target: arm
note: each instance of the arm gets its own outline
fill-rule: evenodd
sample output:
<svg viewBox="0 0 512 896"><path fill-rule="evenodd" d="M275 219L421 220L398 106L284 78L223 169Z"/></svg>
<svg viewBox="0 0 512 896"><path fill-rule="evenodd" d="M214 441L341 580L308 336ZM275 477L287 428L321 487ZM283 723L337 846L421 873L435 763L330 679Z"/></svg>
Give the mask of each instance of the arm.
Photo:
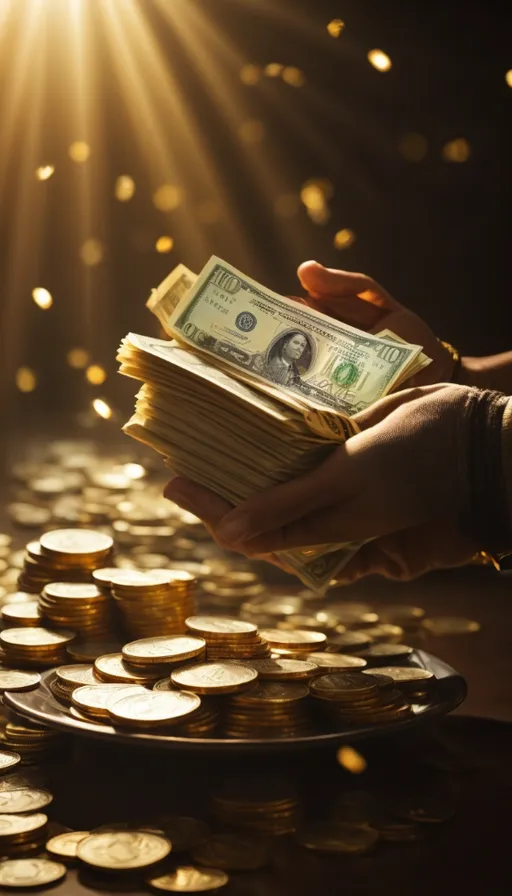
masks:
<svg viewBox="0 0 512 896"><path fill-rule="evenodd" d="M512 394L512 351L485 357L462 357L459 371L456 377L456 381L463 385L473 386L478 388L496 390L509 395Z"/></svg>

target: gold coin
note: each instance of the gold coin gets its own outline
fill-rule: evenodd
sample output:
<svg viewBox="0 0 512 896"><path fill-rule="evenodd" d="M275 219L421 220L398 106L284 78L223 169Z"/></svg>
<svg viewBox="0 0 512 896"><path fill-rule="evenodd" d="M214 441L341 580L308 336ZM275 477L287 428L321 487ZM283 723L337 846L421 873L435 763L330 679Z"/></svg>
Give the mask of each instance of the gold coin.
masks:
<svg viewBox="0 0 512 896"><path fill-rule="evenodd" d="M13 841L26 835L31 834L44 828L49 820L45 813L36 813L29 815L18 815L0 814L0 845L4 842Z"/></svg>
<svg viewBox="0 0 512 896"><path fill-rule="evenodd" d="M374 680L363 671L365 678L359 673L341 673L327 674L314 678L310 684L311 693L315 696L334 701L341 700L352 701L377 694L379 689L378 680Z"/></svg>
<svg viewBox="0 0 512 896"><path fill-rule="evenodd" d="M413 653L413 649L407 645L391 643L379 643L372 645L361 654L366 659L370 661L389 658L389 660L393 659L404 660Z"/></svg>
<svg viewBox="0 0 512 896"><path fill-rule="evenodd" d="M257 679L258 674L255 670L243 665L231 661L199 664L182 668L171 673L171 681L179 688L193 691L199 694L233 693L244 688Z"/></svg>
<svg viewBox="0 0 512 896"><path fill-rule="evenodd" d="M291 704L301 700L308 696L309 692L308 687L297 682L263 681L258 681L254 686L240 694L233 697L232 700L233 705L248 707L262 705L267 713L272 704L276 704L280 707L286 704Z"/></svg>
<svg viewBox="0 0 512 896"><path fill-rule="evenodd" d="M72 831L59 834L51 838L46 844L46 850L50 855L61 858L68 859L76 858L76 851L79 842L90 835L90 831Z"/></svg>
<svg viewBox="0 0 512 896"><path fill-rule="evenodd" d="M0 668L0 694L9 691L25 691L34 689L40 684L41 678L39 673L35 672L28 672L10 669Z"/></svg>
<svg viewBox="0 0 512 896"><path fill-rule="evenodd" d="M114 589L119 586L123 589L149 590L153 588L161 588L170 585L171 579L172 571L159 569L141 571L137 570L123 569L116 572L111 578L111 584Z"/></svg>
<svg viewBox="0 0 512 896"><path fill-rule="evenodd" d="M78 843L77 848L77 857L82 861L94 867L121 871L147 867L164 859L171 851L171 842L162 836L140 831L121 831L119 832L93 834Z"/></svg>
<svg viewBox="0 0 512 896"><path fill-rule="evenodd" d="M201 638L183 635L171 635L142 639L128 643L123 647L122 652L124 659L129 662L160 663L168 661L175 662L192 658L204 653L206 642Z"/></svg>
<svg viewBox="0 0 512 896"><path fill-rule="evenodd" d="M74 602L78 605L85 603L98 602L104 602L106 598L96 584L85 583L53 582L46 585L43 589L43 596L60 600Z"/></svg>
<svg viewBox="0 0 512 896"><path fill-rule="evenodd" d="M280 658L263 658L261 659L251 659L247 660L246 664L257 671L259 679L264 680L281 680L306 679L310 677L318 671L318 667L313 660L282 659Z"/></svg>
<svg viewBox="0 0 512 896"><path fill-rule="evenodd" d="M387 623L381 623L368 627L364 632L372 640L388 640L398 642L400 642L404 635L404 630L401 626Z"/></svg>
<svg viewBox="0 0 512 896"><path fill-rule="evenodd" d="M253 834L249 835L225 834L214 834L210 840L192 851L193 858L202 865L228 870L256 870L269 863L271 856L267 842L258 840Z"/></svg>
<svg viewBox="0 0 512 896"><path fill-rule="evenodd" d="M412 684L431 684L435 679L434 674L426 669L414 667L404 667L385 666L373 668L370 670L363 670L364 675L373 675L378 674L392 678L394 682L401 685Z"/></svg>
<svg viewBox="0 0 512 896"><path fill-rule="evenodd" d="M480 624L476 621L460 617L434 617L423 620L422 627L427 630L430 634L438 636L463 634L472 633L480 630Z"/></svg>
<svg viewBox="0 0 512 896"><path fill-rule="evenodd" d="M59 666L56 670L57 680L65 686L71 686L75 687L98 684L97 678L95 679L92 665L84 664L77 664L75 665L69 665Z"/></svg>
<svg viewBox="0 0 512 896"><path fill-rule="evenodd" d="M42 551L50 554L67 555L95 556L108 552L113 546L113 540L111 536L92 530L76 528L78 529L61 529L45 532L40 538L40 544Z"/></svg>
<svg viewBox="0 0 512 896"><path fill-rule="evenodd" d="M261 637L271 646L293 649L293 648L304 649L309 648L313 649L325 643L327 639L324 633L316 631L302 630L286 631L278 629L265 629L260 632Z"/></svg>
<svg viewBox="0 0 512 896"><path fill-rule="evenodd" d="M96 659L94 663L94 669L97 676L100 680L108 682L145 683L152 683L158 679L160 673L156 670L147 671L139 669L137 670L128 668L124 663L122 654L107 654Z"/></svg>
<svg viewBox="0 0 512 896"><path fill-rule="evenodd" d="M147 691L143 693L122 696L109 704L109 714L116 722L125 723L147 727L166 725L181 721L199 708L201 703L200 699L197 695L178 691L165 693L165 692Z"/></svg>
<svg viewBox="0 0 512 896"><path fill-rule="evenodd" d="M53 883L63 878L67 872L66 867L62 864L42 858L34 857L35 858L11 859L0 863L0 885L10 887L39 887Z"/></svg>
<svg viewBox="0 0 512 896"><path fill-rule="evenodd" d="M358 669L363 669L367 666L367 661L359 657L349 656L337 653L315 652L307 655L308 659L315 663L320 674L325 674Z"/></svg>
<svg viewBox="0 0 512 896"><path fill-rule="evenodd" d="M27 653L30 649L58 647L63 646L74 639L76 633L66 630L62 630L58 632L41 627L33 628L12 628L4 630L0 634L0 640L2 644L8 647L12 645L13 647L27 649Z"/></svg>
<svg viewBox="0 0 512 896"><path fill-rule="evenodd" d="M173 872L159 877L149 879L147 883L156 890L168 892L196 893L217 890L226 885L230 878L222 869L208 868L196 868L192 866L178 866Z"/></svg>
<svg viewBox="0 0 512 896"><path fill-rule="evenodd" d="M340 822L320 822L307 828L298 835L299 843L309 849L327 853L364 854L374 847L379 839L379 833L371 827Z"/></svg>
<svg viewBox="0 0 512 896"><path fill-rule="evenodd" d="M173 684L169 678L165 678L156 682L153 686L152 690L155 691L164 691L162 692L172 691L176 690Z"/></svg>
<svg viewBox="0 0 512 896"><path fill-rule="evenodd" d="M30 812L34 812L49 805L53 799L52 794L48 791L42 789L30 788L0 792L0 814L16 814Z"/></svg>
<svg viewBox="0 0 512 896"><path fill-rule="evenodd" d="M89 715L79 710L74 706L69 706L68 710L71 717L82 722L89 724L100 725L104 725L108 724L108 713L103 716L97 716Z"/></svg>
<svg viewBox="0 0 512 896"><path fill-rule="evenodd" d="M129 685L118 683L114 684L100 684L93 686L82 686L73 691L71 698L72 704L77 708L85 712L104 717L108 717L108 705L111 698L119 699L119 697L145 690L139 685Z"/></svg>
<svg viewBox="0 0 512 896"><path fill-rule="evenodd" d="M41 620L42 616L40 611L38 601L30 602L17 602L8 604L2 607L1 615L3 620L7 623L13 625L37 625L37 622Z"/></svg>
<svg viewBox="0 0 512 896"><path fill-rule="evenodd" d="M22 760L19 754L15 752L7 751L0 750L0 775L6 770L15 766Z"/></svg>
<svg viewBox="0 0 512 896"><path fill-rule="evenodd" d="M116 567L105 567L103 568L92 570L92 578L95 583L102 588L106 587L110 588L113 576L122 573L122 570Z"/></svg>
<svg viewBox="0 0 512 896"><path fill-rule="evenodd" d="M257 627L252 623L238 619L229 617L203 616L192 616L186 619L186 625L188 629L202 636L206 635L207 640L212 637L216 637L233 636L237 638L242 638L253 635L257 633Z"/></svg>

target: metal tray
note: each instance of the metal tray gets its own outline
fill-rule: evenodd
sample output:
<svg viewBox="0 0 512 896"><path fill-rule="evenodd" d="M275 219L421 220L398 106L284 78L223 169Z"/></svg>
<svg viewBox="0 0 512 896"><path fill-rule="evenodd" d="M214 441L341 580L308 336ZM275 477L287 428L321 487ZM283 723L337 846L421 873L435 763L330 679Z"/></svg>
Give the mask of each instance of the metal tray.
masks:
<svg viewBox="0 0 512 896"><path fill-rule="evenodd" d="M378 725L374 724L335 732L328 732L293 738L238 739L232 738L194 738L120 729L111 726L78 720L68 715L50 691L49 684L55 676L53 669L43 673L41 685L33 691L16 693L12 692L4 694L4 703L29 720L76 735L81 735L112 744L121 743L136 746L167 749L233 752L248 751L264 752L287 751L308 748L332 746L365 738L386 735L416 728L434 717L444 715L456 708L465 699L467 688L464 678L442 661L426 652L417 650L412 656L409 664L431 670L438 680L429 702L413 705L414 714L403 720Z"/></svg>

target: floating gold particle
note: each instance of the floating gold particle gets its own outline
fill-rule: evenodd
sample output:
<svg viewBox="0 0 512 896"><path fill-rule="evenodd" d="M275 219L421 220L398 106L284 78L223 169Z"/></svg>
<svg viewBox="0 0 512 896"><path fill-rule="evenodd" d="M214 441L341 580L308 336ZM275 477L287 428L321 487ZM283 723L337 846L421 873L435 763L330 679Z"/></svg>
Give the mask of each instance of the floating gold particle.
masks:
<svg viewBox="0 0 512 896"><path fill-rule="evenodd" d="M85 374L87 381L93 385L102 385L107 378L107 374L104 368L99 365L95 364L88 367Z"/></svg>
<svg viewBox="0 0 512 896"><path fill-rule="evenodd" d="M108 403L103 399L97 398L92 401L92 406L97 415L106 420L112 418L112 410Z"/></svg>
<svg viewBox="0 0 512 896"><path fill-rule="evenodd" d="M183 192L181 188L172 184L164 184L157 188L157 189L153 195L153 202L156 208L165 212L175 210L181 203L183 199Z"/></svg>
<svg viewBox="0 0 512 896"><path fill-rule="evenodd" d="M88 266L96 266L103 260L104 254L103 244L98 239L91 238L84 242L80 250L80 256L83 263Z"/></svg>
<svg viewBox="0 0 512 896"><path fill-rule="evenodd" d="M300 197L301 200L308 210L318 210L323 209L326 203L332 196L334 191L332 183L326 179L313 179L306 182L301 188Z"/></svg>
<svg viewBox="0 0 512 896"><path fill-rule="evenodd" d="M263 139L265 135L265 127L262 121L256 120L248 120L240 125L238 129L238 134L243 141L249 144L253 144L260 143Z"/></svg>
<svg viewBox="0 0 512 896"><path fill-rule="evenodd" d="M55 169L53 165L48 165L44 166L41 166L36 169L36 178L41 181L45 181L49 179L54 173Z"/></svg>
<svg viewBox="0 0 512 896"><path fill-rule="evenodd" d="M279 217L286 218L290 218L298 213L300 206L300 200L298 195L294 193L285 193L276 197L274 201L274 208L275 212Z"/></svg>
<svg viewBox="0 0 512 896"><path fill-rule="evenodd" d="M50 308L53 303L53 299L51 293L47 289L40 287L36 287L32 292L32 296L35 302L41 309L46 310Z"/></svg>
<svg viewBox="0 0 512 896"><path fill-rule="evenodd" d="M283 73L284 65L280 63L268 63L264 68L264 74L268 77L275 78L279 77Z"/></svg>
<svg viewBox="0 0 512 896"><path fill-rule="evenodd" d="M168 236L162 236L157 239L155 246L157 252L162 253L167 253L172 250L174 245L174 241L172 237Z"/></svg>
<svg viewBox="0 0 512 896"><path fill-rule="evenodd" d="M305 76L301 69L293 66L288 66L283 69L281 76L284 82L289 85L295 87L300 87L304 85L306 81Z"/></svg>
<svg viewBox="0 0 512 896"><path fill-rule="evenodd" d="M511 69L506 72L505 77L506 82L508 86L512 88L512 69Z"/></svg>
<svg viewBox="0 0 512 896"><path fill-rule="evenodd" d="M468 160L471 152L469 142L464 138L457 138L445 144L442 151L443 158L447 161L460 163Z"/></svg>
<svg viewBox="0 0 512 896"><path fill-rule="evenodd" d="M349 746L342 746L337 752L337 759L340 765L341 765L350 772L354 774L359 774L365 771L367 767L367 763L363 756L355 749Z"/></svg>
<svg viewBox="0 0 512 896"><path fill-rule="evenodd" d="M386 72L390 70L392 66L391 58L383 51L379 49L374 49L369 51L367 55L368 60L374 68L381 72Z"/></svg>
<svg viewBox="0 0 512 896"><path fill-rule="evenodd" d="M245 64L240 71L240 79L242 83L248 86L253 86L259 83L262 74L261 67L253 64Z"/></svg>
<svg viewBox="0 0 512 896"><path fill-rule="evenodd" d="M356 238L354 232L348 228L340 229L335 235L333 240L335 248L342 250L351 247L354 243Z"/></svg>
<svg viewBox="0 0 512 896"><path fill-rule="evenodd" d="M221 218L221 204L215 200L212 199L204 201L198 205L196 214L199 222L205 224L213 224L218 222Z"/></svg>
<svg viewBox="0 0 512 896"><path fill-rule="evenodd" d="M327 30L330 36L334 38L338 38L341 34L345 26L344 22L341 19L337 18L329 22L327 26Z"/></svg>
<svg viewBox="0 0 512 896"><path fill-rule="evenodd" d="M120 201L126 202L130 200L134 195L136 189L134 180L131 177L124 175L118 177L115 183L115 197Z"/></svg>
<svg viewBox="0 0 512 896"><path fill-rule="evenodd" d="M21 392L28 393L33 391L37 385L37 377L34 371L27 367L20 367L16 373L16 386Z"/></svg>
<svg viewBox="0 0 512 896"><path fill-rule="evenodd" d="M401 153L408 161L415 162L422 161L426 156L428 147L426 138L422 135L418 133L411 132L404 135L399 142L399 149Z"/></svg>
<svg viewBox="0 0 512 896"><path fill-rule="evenodd" d="M73 161L78 163L82 163L88 160L90 156L90 147L86 142L82 141L76 141L70 145L69 150L69 156Z"/></svg>
<svg viewBox="0 0 512 896"><path fill-rule="evenodd" d="M88 351L80 347L75 347L68 351L67 356L67 362L69 366L75 369L84 369L88 363L89 359L89 355Z"/></svg>

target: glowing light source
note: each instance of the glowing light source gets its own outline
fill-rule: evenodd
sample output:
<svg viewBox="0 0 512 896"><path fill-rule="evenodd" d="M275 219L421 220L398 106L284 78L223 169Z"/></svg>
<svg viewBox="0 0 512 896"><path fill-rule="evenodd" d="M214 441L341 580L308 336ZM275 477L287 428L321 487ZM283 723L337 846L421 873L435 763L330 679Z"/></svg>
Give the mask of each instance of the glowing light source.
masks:
<svg viewBox="0 0 512 896"><path fill-rule="evenodd" d="M354 244L356 238L354 232L348 228L343 228L336 233L333 241L335 248L341 250L346 249L350 247Z"/></svg>
<svg viewBox="0 0 512 896"><path fill-rule="evenodd" d="M331 182L325 179L308 180L303 186L300 193L301 200L308 210L319 210L323 208L328 199L332 198L333 192L333 188Z"/></svg>
<svg viewBox="0 0 512 896"><path fill-rule="evenodd" d="M330 36L334 38L338 38L341 34L344 29L345 25L341 19L337 18L329 22L327 26L327 30Z"/></svg>
<svg viewBox="0 0 512 896"><path fill-rule="evenodd" d="M27 393L34 391L37 385L37 377L35 372L31 368L25 367L21 367L17 370L15 379L17 388L22 392Z"/></svg>
<svg viewBox="0 0 512 896"><path fill-rule="evenodd" d="M306 81L305 75L299 68L292 66L288 66L283 69L281 76L284 82L289 85L295 87L300 87L304 85Z"/></svg>
<svg viewBox="0 0 512 896"><path fill-rule="evenodd" d="M158 253L167 253L172 250L174 245L174 241L172 237L168 236L162 236L157 239L155 247Z"/></svg>
<svg viewBox="0 0 512 896"><path fill-rule="evenodd" d="M470 146L468 142L465 138L456 138L445 144L442 151L442 155L445 161L462 163L468 160L471 152Z"/></svg>
<svg viewBox="0 0 512 896"><path fill-rule="evenodd" d="M428 146L426 138L421 134L411 132L403 136L399 143L399 149L402 155L409 161L414 162L418 162L424 159L427 153Z"/></svg>
<svg viewBox="0 0 512 896"><path fill-rule="evenodd" d="M253 144L260 143L263 139L265 135L265 128L264 123L258 120L248 120L240 125L238 129L238 134L243 141L249 144Z"/></svg>
<svg viewBox="0 0 512 896"><path fill-rule="evenodd" d="M93 385L102 385L105 381L107 377L107 373L103 367L95 364L88 367L85 374L87 381Z"/></svg>
<svg viewBox="0 0 512 896"><path fill-rule="evenodd" d="M118 177L115 183L115 188L114 192L117 199L124 202L128 201L133 197L136 188L134 180L131 177L124 175Z"/></svg>
<svg viewBox="0 0 512 896"><path fill-rule="evenodd" d="M367 55L368 60L374 68L381 72L386 72L390 70L392 66L391 58L383 51L379 49L374 49L369 51Z"/></svg>
<svg viewBox="0 0 512 896"><path fill-rule="evenodd" d="M92 406L97 415L106 420L111 418L113 413L111 408L105 400L100 398L95 398L92 403Z"/></svg>
<svg viewBox="0 0 512 896"><path fill-rule="evenodd" d="M55 169L53 165L42 166L37 168L35 174L37 179L41 181L45 181L49 179L54 173Z"/></svg>
<svg viewBox="0 0 512 896"><path fill-rule="evenodd" d="M67 362L69 366L75 369L84 369L88 363L89 359L89 355L88 351L80 347L75 347L68 351L67 356Z"/></svg>
<svg viewBox="0 0 512 896"><path fill-rule="evenodd" d="M264 68L264 73L267 77L276 78L278 77L283 73L284 65L280 63L268 63Z"/></svg>
<svg viewBox="0 0 512 896"><path fill-rule="evenodd" d="M337 752L337 760L345 769L354 774L359 774L365 771L367 767L367 763L364 757L355 749L349 746L342 746Z"/></svg>
<svg viewBox="0 0 512 896"><path fill-rule="evenodd" d="M254 86L260 82L262 73L260 66L252 64L245 64L240 71L240 81L247 86Z"/></svg>
<svg viewBox="0 0 512 896"><path fill-rule="evenodd" d="M53 303L53 299L51 293L47 289L40 287L36 287L32 292L32 296L34 301L41 309L46 310L50 308Z"/></svg>
<svg viewBox="0 0 512 896"><path fill-rule="evenodd" d="M135 480L142 479L146 475L146 471L144 467L140 464L132 462L128 462L123 465L123 472L129 479Z"/></svg>
<svg viewBox="0 0 512 896"><path fill-rule="evenodd" d="M512 88L512 69L511 69L506 72L505 76L505 80L508 86Z"/></svg>
<svg viewBox="0 0 512 896"><path fill-rule="evenodd" d="M70 145L69 150L69 155L72 160L77 163L81 163L85 162L89 159L91 150L89 146L86 142L82 141L76 141Z"/></svg>
<svg viewBox="0 0 512 896"><path fill-rule="evenodd" d="M175 210L181 203L183 199L183 190L178 186L171 184L164 184L157 189L153 195L153 202L156 208L162 211L166 212Z"/></svg>
<svg viewBox="0 0 512 896"><path fill-rule="evenodd" d="M80 256L83 263L88 266L96 266L103 260L104 254L103 246L99 240L92 238L84 242L80 250Z"/></svg>

